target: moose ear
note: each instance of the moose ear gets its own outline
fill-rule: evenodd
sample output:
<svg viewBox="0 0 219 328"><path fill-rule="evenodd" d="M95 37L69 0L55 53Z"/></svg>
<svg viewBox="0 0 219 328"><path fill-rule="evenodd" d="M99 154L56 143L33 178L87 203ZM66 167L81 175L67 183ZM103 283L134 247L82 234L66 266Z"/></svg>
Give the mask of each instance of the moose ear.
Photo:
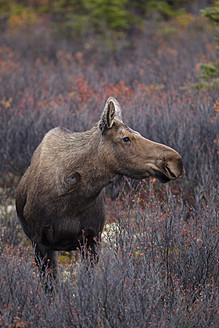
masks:
<svg viewBox="0 0 219 328"><path fill-rule="evenodd" d="M109 129L112 127L115 116L116 117L120 120L122 120L121 115L121 111L120 106L118 102L115 98L111 97L109 98L108 98L106 103L102 114L99 123L99 128L102 133L103 133L105 129Z"/></svg>

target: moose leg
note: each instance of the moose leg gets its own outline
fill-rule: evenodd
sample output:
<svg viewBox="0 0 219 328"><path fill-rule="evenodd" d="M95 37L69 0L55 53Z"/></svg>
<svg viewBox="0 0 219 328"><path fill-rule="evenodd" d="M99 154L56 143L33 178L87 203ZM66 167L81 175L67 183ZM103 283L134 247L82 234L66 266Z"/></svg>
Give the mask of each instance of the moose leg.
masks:
<svg viewBox="0 0 219 328"><path fill-rule="evenodd" d="M40 271L40 277L42 278L43 282L45 285L45 290L47 293L51 293L53 291L53 287L54 283L57 279L58 269L58 251L54 251L45 247L45 246L41 244L37 244L35 248L35 259Z"/></svg>

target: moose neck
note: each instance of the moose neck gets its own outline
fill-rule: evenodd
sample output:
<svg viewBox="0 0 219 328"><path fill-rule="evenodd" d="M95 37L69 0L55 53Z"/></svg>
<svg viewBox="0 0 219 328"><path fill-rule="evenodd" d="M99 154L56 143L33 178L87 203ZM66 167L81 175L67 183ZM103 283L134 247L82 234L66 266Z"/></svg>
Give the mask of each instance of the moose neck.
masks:
<svg viewBox="0 0 219 328"><path fill-rule="evenodd" d="M80 177L80 180L77 187L78 189L78 194L82 194L88 198L96 197L104 187L110 183L115 177L116 173L110 171L106 164L104 155L104 151L100 145L101 143L101 134L97 126L96 126L90 130L80 133L73 134L68 142L72 145L71 150L72 157L68 161L73 171L72 173L78 173ZM77 147L75 147L75 137L77 140Z"/></svg>

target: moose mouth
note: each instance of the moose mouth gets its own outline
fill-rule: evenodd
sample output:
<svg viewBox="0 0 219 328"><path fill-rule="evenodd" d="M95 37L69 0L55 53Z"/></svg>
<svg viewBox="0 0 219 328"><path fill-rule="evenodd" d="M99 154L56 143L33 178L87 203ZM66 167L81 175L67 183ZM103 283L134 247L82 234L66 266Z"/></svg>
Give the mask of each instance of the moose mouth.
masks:
<svg viewBox="0 0 219 328"><path fill-rule="evenodd" d="M170 178L166 176L166 175L161 172L157 170L154 170L154 174L155 178L156 178L162 183L166 183L170 181Z"/></svg>

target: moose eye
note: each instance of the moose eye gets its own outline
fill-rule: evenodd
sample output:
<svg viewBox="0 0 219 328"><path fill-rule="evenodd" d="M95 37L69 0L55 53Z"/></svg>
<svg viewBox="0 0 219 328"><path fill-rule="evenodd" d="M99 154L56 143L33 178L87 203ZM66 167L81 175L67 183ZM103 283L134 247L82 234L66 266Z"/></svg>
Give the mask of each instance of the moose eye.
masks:
<svg viewBox="0 0 219 328"><path fill-rule="evenodd" d="M123 140L125 142L129 142L130 141L129 137L124 137Z"/></svg>

